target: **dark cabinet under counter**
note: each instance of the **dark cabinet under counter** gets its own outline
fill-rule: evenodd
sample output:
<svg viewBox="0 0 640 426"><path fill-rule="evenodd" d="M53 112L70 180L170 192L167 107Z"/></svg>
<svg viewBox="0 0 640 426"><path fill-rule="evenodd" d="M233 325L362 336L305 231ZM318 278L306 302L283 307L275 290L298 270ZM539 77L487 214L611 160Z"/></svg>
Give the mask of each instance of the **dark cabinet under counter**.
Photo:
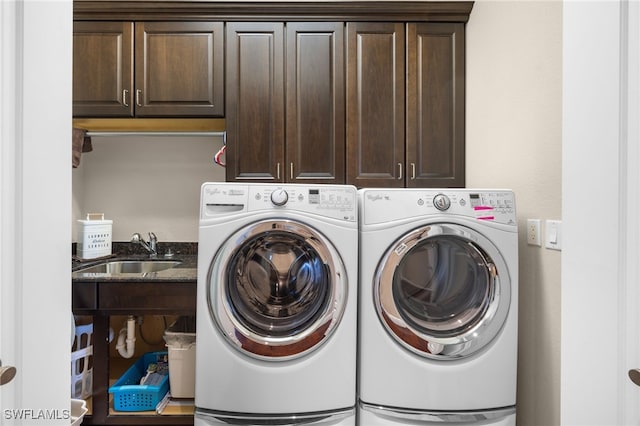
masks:
<svg viewBox="0 0 640 426"><path fill-rule="evenodd" d="M110 317L118 315L183 315L194 316L196 309L196 290L197 286L195 256L182 260L182 267L167 273L136 277L114 276L72 278L72 310L75 315L91 316L93 320L93 381L91 403L91 412L84 418L83 425L193 425L193 415L151 415L122 412L113 412L108 391L112 377L109 353Z"/></svg>
<svg viewBox="0 0 640 426"><path fill-rule="evenodd" d="M72 309L75 315L92 315L98 308L98 282L74 282L72 284Z"/></svg>
<svg viewBox="0 0 640 426"><path fill-rule="evenodd" d="M117 273L101 272L97 273L85 268L99 266L104 263L118 263L137 262L148 263L162 261L166 259L152 259L135 255L126 255L76 266L72 275L72 308L74 313L80 315L148 315L152 314L169 315L185 315L194 314L196 307L197 255L181 255L170 259L178 264L170 268L148 273Z"/></svg>
<svg viewBox="0 0 640 426"><path fill-rule="evenodd" d="M112 282L108 281L98 282L74 281L72 285L72 307L74 314L85 315L193 315L196 308L196 281L174 282L158 282L154 281L144 282Z"/></svg>
<svg viewBox="0 0 640 426"><path fill-rule="evenodd" d="M140 315L154 314L173 315L193 315L196 308L196 284L188 282L144 282L132 284L128 283L112 282L114 283L102 283L99 290L99 309L102 313L117 314L125 311L129 313L134 312Z"/></svg>

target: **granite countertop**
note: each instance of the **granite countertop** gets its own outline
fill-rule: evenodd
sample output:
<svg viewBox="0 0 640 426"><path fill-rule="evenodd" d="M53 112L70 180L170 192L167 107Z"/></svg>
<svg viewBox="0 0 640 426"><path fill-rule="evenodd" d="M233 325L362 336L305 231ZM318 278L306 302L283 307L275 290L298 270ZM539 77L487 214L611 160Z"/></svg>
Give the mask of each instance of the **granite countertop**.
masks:
<svg viewBox="0 0 640 426"><path fill-rule="evenodd" d="M130 243L113 243L113 248L114 254L105 258L86 260L72 257L72 282L79 282L148 282L152 281L175 282L197 282L197 243L166 243L158 245L158 257L152 258ZM147 261L176 261L181 263L173 267L161 271L140 273L124 273L82 272L83 269L108 262L121 261L124 260ZM170 258L164 256L169 248L173 254Z"/></svg>

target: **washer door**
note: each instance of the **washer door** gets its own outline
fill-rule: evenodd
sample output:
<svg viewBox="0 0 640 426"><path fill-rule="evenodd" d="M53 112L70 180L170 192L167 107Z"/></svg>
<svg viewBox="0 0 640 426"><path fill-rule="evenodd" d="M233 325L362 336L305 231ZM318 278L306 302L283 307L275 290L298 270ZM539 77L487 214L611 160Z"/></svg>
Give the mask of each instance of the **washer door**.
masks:
<svg viewBox="0 0 640 426"><path fill-rule="evenodd" d="M395 242L384 255L374 276L374 303L381 322L394 339L413 352L431 359L458 359L475 353L491 342L499 333L507 317L510 301L510 282L506 264L495 245L481 234L464 226L452 224L433 224L410 232Z"/></svg>
<svg viewBox="0 0 640 426"><path fill-rule="evenodd" d="M235 233L221 248L215 257L209 274L208 297L211 314L220 330L232 345L244 353L258 358L282 360L301 356L325 342L340 322L346 305L347 289L347 276L342 262L335 248L323 235L303 223L287 220L266 220L254 224Z"/></svg>

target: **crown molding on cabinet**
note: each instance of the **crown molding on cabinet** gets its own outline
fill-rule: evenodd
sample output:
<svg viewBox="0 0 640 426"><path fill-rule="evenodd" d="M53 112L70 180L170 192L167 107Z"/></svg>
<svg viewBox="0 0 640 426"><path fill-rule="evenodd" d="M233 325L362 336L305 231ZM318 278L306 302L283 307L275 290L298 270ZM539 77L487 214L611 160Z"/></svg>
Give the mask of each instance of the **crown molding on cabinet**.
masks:
<svg viewBox="0 0 640 426"><path fill-rule="evenodd" d="M74 20L177 20L202 21L209 20L232 21L406 21L420 22L467 22L473 5L472 1L322 1L315 2L305 1L247 1L125 1L77 0L73 2Z"/></svg>

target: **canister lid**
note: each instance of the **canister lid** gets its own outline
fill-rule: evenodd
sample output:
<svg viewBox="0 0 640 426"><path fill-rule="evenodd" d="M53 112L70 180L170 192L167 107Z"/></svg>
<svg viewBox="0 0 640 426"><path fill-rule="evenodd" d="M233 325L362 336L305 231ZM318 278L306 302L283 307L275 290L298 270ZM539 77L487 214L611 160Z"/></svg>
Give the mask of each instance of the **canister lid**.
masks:
<svg viewBox="0 0 640 426"><path fill-rule="evenodd" d="M111 220L105 220L104 217L104 213L88 213L87 215L87 219L85 220L80 219L78 222L84 224L111 224L114 222Z"/></svg>
<svg viewBox="0 0 640 426"><path fill-rule="evenodd" d="M87 216L87 220L104 220L104 213L88 213Z"/></svg>

